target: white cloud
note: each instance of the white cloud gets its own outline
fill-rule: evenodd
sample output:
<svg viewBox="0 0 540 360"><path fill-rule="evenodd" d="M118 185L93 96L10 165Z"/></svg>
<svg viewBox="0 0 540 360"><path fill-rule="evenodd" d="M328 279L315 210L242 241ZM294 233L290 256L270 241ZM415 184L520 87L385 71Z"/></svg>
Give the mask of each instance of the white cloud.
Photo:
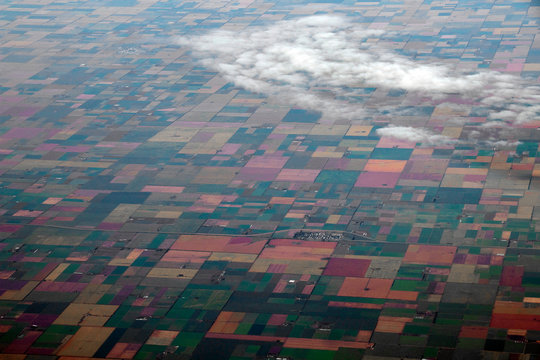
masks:
<svg viewBox="0 0 540 360"><path fill-rule="evenodd" d="M514 148L521 143L520 141L510 140L487 140L485 144L492 147L496 150L510 150Z"/></svg>
<svg viewBox="0 0 540 360"><path fill-rule="evenodd" d="M219 30L200 36L178 38L177 43L191 48L204 65L217 70L227 80L242 88L267 95L289 104L320 111L326 118L335 119L343 118L360 120L366 115L377 115L377 106L364 107L362 103L365 88L390 89L400 89L433 99L456 96L470 100L487 109L489 120L501 120L511 124L521 124L540 119L540 99L539 86L526 86L523 80L517 77L493 71L489 71L467 74L447 65L422 63L398 54L380 44L384 31L365 29L342 16L323 15L305 17L294 20L281 21L264 27L256 27L238 32ZM430 142L437 137L425 130L418 130L416 136ZM396 126L387 132L396 134L406 128ZM396 107L385 103L382 98L381 108Z"/></svg>
<svg viewBox="0 0 540 360"><path fill-rule="evenodd" d="M469 132L468 136L468 140L477 144L480 145L491 147L497 150L509 150L522 143L520 141L513 139L512 128L505 123L500 121L492 121Z"/></svg>
<svg viewBox="0 0 540 360"><path fill-rule="evenodd" d="M422 143L430 145L441 144L453 144L459 141L443 135L433 133L425 129L402 126L388 126L388 127L377 129L376 134L382 137L390 137L395 139L414 142L418 143Z"/></svg>

